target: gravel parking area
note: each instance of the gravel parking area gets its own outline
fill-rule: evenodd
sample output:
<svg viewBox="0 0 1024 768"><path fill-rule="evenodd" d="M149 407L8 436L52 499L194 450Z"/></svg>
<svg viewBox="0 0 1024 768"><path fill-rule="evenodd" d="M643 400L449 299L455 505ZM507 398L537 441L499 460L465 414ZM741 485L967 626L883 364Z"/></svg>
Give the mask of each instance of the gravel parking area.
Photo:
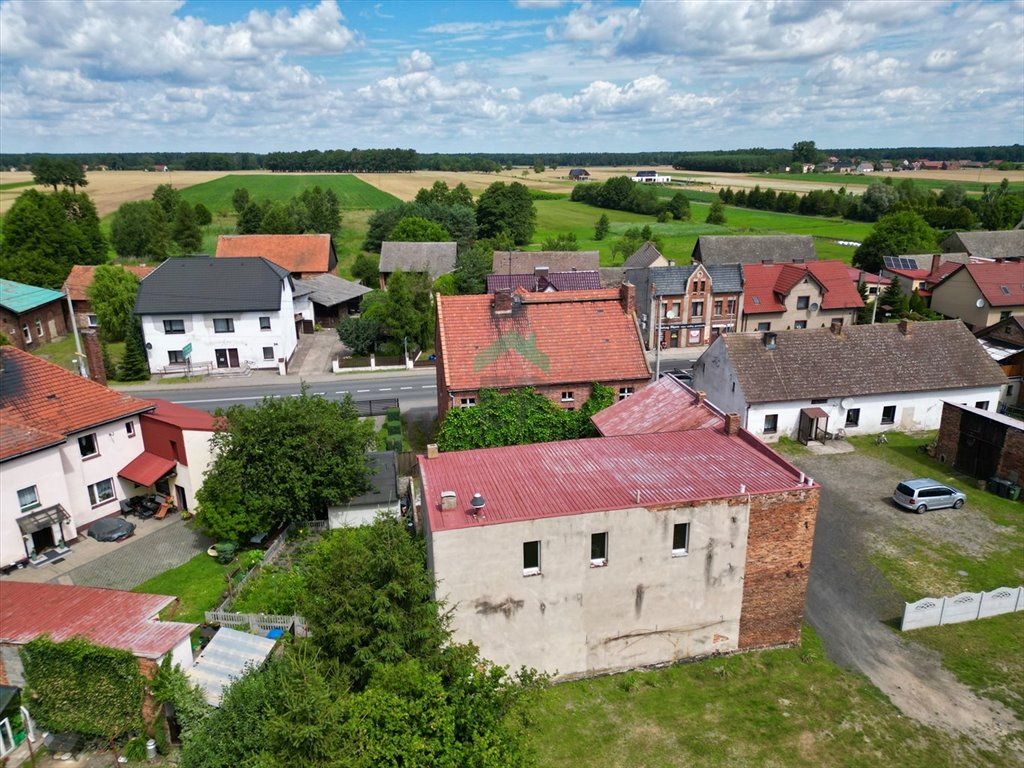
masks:
<svg viewBox="0 0 1024 768"><path fill-rule="evenodd" d="M889 500L896 483L906 477L902 470L856 452L832 456L798 455L790 459L823 486L814 546L807 602L807 619L822 637L830 657L839 664L865 674L906 715L931 726L966 736L978 748L996 747L995 738L1023 727L1011 711L998 702L980 698L943 667L937 654L914 643L909 637L893 630L891 624L902 615L904 601L867 559L872 551L884 551L886 541L906 530L943 542L951 542L967 552L982 554L998 541L999 527L971 509L937 511L922 515L903 511Z"/></svg>

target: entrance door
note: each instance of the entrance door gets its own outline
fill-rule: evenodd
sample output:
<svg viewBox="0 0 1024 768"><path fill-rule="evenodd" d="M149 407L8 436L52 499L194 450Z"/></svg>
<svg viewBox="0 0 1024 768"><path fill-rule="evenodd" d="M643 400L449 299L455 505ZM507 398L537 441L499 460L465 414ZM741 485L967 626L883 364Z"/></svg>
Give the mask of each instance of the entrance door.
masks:
<svg viewBox="0 0 1024 768"><path fill-rule="evenodd" d="M235 368L239 367L239 362L238 351L234 348L228 349L219 349L215 350L216 364L218 368Z"/></svg>
<svg viewBox="0 0 1024 768"><path fill-rule="evenodd" d="M38 554L48 549L54 548L56 544L51 526L47 526L32 533L32 546Z"/></svg>
<svg viewBox="0 0 1024 768"><path fill-rule="evenodd" d="M177 501L177 506L180 512L187 511L187 501L184 489L180 486L175 486Z"/></svg>

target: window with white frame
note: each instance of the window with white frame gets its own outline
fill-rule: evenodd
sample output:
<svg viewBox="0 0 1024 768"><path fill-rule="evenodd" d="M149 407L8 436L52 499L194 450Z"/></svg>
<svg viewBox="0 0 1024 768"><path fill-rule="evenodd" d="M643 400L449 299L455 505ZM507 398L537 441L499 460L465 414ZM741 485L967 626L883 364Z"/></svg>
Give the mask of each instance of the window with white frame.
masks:
<svg viewBox="0 0 1024 768"><path fill-rule="evenodd" d="M135 426L133 421L128 421L125 425L126 429L126 433L129 438L134 437L136 433L135 430Z"/></svg>
<svg viewBox="0 0 1024 768"><path fill-rule="evenodd" d="M95 328L99 326L98 317L94 314L89 314L86 316L88 328Z"/></svg>
<svg viewBox="0 0 1024 768"><path fill-rule="evenodd" d="M260 316L259 321L260 331L267 331L271 330L271 318L268 316Z"/></svg>
<svg viewBox="0 0 1024 768"><path fill-rule="evenodd" d="M601 567L607 565L608 559L608 532L591 534L591 542L590 563L592 567Z"/></svg>
<svg viewBox="0 0 1024 768"><path fill-rule="evenodd" d="M36 329L36 333L37 337L43 337L43 327L42 323L40 319L36 319L35 322Z"/></svg>
<svg viewBox="0 0 1024 768"><path fill-rule="evenodd" d="M686 523L677 523L673 525L672 557L684 556L688 553L689 541L689 531L690 525L687 521Z"/></svg>
<svg viewBox="0 0 1024 768"><path fill-rule="evenodd" d="M799 310L805 310L809 308L810 296L798 296L797 299L797 303L796 308Z"/></svg>
<svg viewBox="0 0 1024 768"><path fill-rule="evenodd" d="M476 397L464 397L460 399L460 407L464 408L473 407L476 405Z"/></svg>
<svg viewBox="0 0 1024 768"><path fill-rule="evenodd" d="M32 337L30 327L27 323L22 327L24 341L27 343L32 343Z"/></svg>
<svg viewBox="0 0 1024 768"><path fill-rule="evenodd" d="M620 387L618 391L618 399L621 400L627 399L629 397L634 393L634 387Z"/></svg>
<svg viewBox="0 0 1024 768"><path fill-rule="evenodd" d="M574 400L574 391L561 391L561 400L564 402L570 402Z"/></svg>
<svg viewBox="0 0 1024 768"><path fill-rule="evenodd" d="M25 512L40 506L38 498L37 487L34 485L29 487L21 489L17 491L19 503L20 511Z"/></svg>
<svg viewBox="0 0 1024 768"><path fill-rule="evenodd" d="M214 318L214 329L215 333L227 333L234 332L234 323L232 318Z"/></svg>
<svg viewBox="0 0 1024 768"><path fill-rule="evenodd" d="M78 442L81 458L88 458L98 454L97 434L93 433L78 438Z"/></svg>
<svg viewBox="0 0 1024 768"><path fill-rule="evenodd" d="M113 499L114 497L113 479L109 478L88 486L88 490L91 506L97 506Z"/></svg>
<svg viewBox="0 0 1024 768"><path fill-rule="evenodd" d="M182 319L171 319L163 321L164 334L185 334L184 320Z"/></svg>
<svg viewBox="0 0 1024 768"><path fill-rule="evenodd" d="M529 576L541 574L540 544L540 540L523 542L523 576Z"/></svg>

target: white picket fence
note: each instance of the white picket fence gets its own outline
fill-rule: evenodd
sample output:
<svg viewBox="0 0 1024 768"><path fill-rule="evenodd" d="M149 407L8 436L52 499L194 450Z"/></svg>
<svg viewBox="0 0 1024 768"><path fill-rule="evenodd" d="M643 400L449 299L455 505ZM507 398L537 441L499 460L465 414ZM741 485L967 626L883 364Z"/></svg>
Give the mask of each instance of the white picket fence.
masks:
<svg viewBox="0 0 1024 768"><path fill-rule="evenodd" d="M222 611L206 611L205 616L206 623L218 624L236 629L243 630L247 627L250 632L264 635L272 629L280 629L288 631L294 626L296 636L303 637L308 634L308 629L303 617L296 615L281 615L237 613Z"/></svg>
<svg viewBox="0 0 1024 768"><path fill-rule="evenodd" d="M1024 611L1024 586L1013 588L1001 587L988 592L965 592L951 597L926 597L912 603L906 603L900 630L906 631L925 627L964 622L1016 611Z"/></svg>

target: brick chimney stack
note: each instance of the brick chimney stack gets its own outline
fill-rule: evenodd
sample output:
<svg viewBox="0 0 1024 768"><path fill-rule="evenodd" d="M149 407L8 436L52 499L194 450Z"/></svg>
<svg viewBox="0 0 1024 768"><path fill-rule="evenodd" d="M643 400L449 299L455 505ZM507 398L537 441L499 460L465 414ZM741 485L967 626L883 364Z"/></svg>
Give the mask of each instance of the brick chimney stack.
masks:
<svg viewBox="0 0 1024 768"><path fill-rule="evenodd" d="M706 400L706 392L702 390L696 392L698 405L703 405Z"/></svg>
<svg viewBox="0 0 1024 768"><path fill-rule="evenodd" d="M627 315L632 316L636 314L636 290L634 285L628 282L624 282L620 287L620 299L624 311Z"/></svg>
<svg viewBox="0 0 1024 768"><path fill-rule="evenodd" d="M495 292L493 303L493 311L495 315L512 315L512 295L510 290L500 290Z"/></svg>
<svg viewBox="0 0 1024 768"><path fill-rule="evenodd" d="M436 459L439 455L439 451L437 443L431 443L426 446L426 455L427 459Z"/></svg>
<svg viewBox="0 0 1024 768"><path fill-rule="evenodd" d="M912 323L905 319L904 319L899 322L897 327L900 333L904 336L909 337L912 332Z"/></svg>
<svg viewBox="0 0 1024 768"><path fill-rule="evenodd" d="M736 413L730 413L725 415L725 432L729 435L737 435L740 427L740 416Z"/></svg>
<svg viewBox="0 0 1024 768"><path fill-rule="evenodd" d="M107 382L107 374L103 360L101 345L96 331L88 329L81 331L87 366L90 380L105 386Z"/></svg>
<svg viewBox="0 0 1024 768"><path fill-rule="evenodd" d="M930 275L934 275L938 272L941 262L941 254L933 254L931 262Z"/></svg>
<svg viewBox="0 0 1024 768"><path fill-rule="evenodd" d="M838 319L833 319L830 324L830 333L837 335L842 335L843 324L842 320Z"/></svg>

